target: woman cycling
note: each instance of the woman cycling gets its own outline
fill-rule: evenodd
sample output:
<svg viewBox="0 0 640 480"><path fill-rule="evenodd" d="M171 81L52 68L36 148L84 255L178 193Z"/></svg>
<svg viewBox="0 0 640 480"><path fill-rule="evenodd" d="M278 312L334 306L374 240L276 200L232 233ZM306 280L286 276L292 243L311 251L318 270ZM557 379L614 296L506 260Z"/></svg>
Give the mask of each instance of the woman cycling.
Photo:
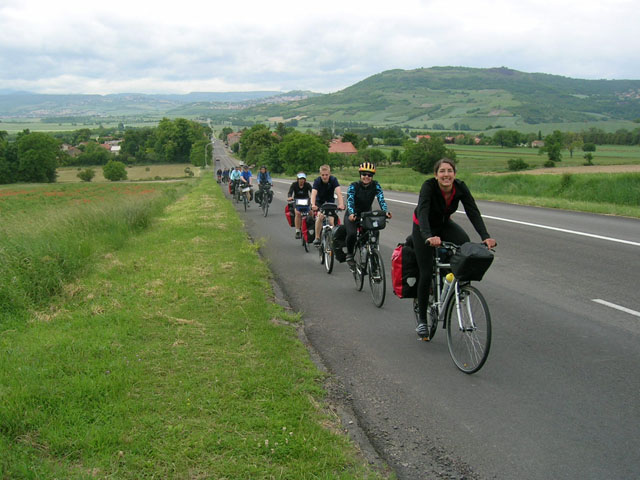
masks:
<svg viewBox="0 0 640 480"><path fill-rule="evenodd" d="M295 199L310 199L312 187L306 180L306 174L300 171L297 175L297 179L291 185L288 192L288 201L291 202ZM300 210L299 208L295 208L295 218L294 223L296 232L295 236L296 240L301 238L301 232L302 220Z"/></svg>
<svg viewBox="0 0 640 480"><path fill-rule="evenodd" d="M424 337L428 335L427 316L426 318L429 290L432 276L435 247L441 246L442 241L448 241L459 245L470 241L469 236L461 227L452 221L450 217L457 209L459 202L462 202L467 216L484 243L490 248L496 247L496 242L488 233L476 203L469 189L464 182L456 179L456 167L453 159L443 158L436 163L434 170L434 177L427 180L423 183L419 196L418 203L413 215L413 223L412 238L420 273L418 287L419 322L416 331L419 336Z"/></svg>
<svg viewBox="0 0 640 480"><path fill-rule="evenodd" d="M380 207L385 213L387 218L391 218L391 214L388 210L384 197L382 188L378 182L372 179L376 169L373 163L366 162L359 165L360 181L351 183L347 191L347 206L344 218L344 223L346 231L346 239L347 253L346 260L350 268L354 267L353 253L356 239L358 216L363 212L370 211L374 200L377 198Z"/></svg>

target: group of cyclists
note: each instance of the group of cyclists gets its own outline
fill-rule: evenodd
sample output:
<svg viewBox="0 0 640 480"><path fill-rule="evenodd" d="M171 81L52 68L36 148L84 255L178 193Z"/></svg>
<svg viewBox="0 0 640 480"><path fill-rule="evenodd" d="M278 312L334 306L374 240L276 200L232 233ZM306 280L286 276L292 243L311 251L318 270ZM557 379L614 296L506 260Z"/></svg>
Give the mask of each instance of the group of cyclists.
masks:
<svg viewBox="0 0 640 480"><path fill-rule="evenodd" d="M228 176L231 183L230 188L231 194L234 194L236 189L245 186L253 187L252 179L253 175L248 165L242 164L235 167L229 171ZM253 189L249 190L249 201L251 201L255 198L256 203L260 203L262 199L262 192L264 185L274 186L270 175L267 170L266 166L261 166L256 178L259 189L254 196ZM268 192L269 196L268 200L271 204L273 197L273 193L270 189ZM224 177L224 171L220 174Z"/></svg>
<svg viewBox="0 0 640 480"><path fill-rule="evenodd" d="M455 162L444 157L435 164L434 177L424 180L413 216L412 238L419 269L418 295L419 317L416 333L420 336L426 335L427 323L427 306L435 249L445 241L461 244L470 240L464 229L451 220L451 216L457 209L460 202L464 205L466 214L475 229L488 248L494 248L496 243L487 230L473 196L465 183L457 179ZM323 219L320 209L323 204L337 202L337 209L345 212L343 222L346 229L347 262L352 271L355 265L353 255L360 215L371 210L375 199L388 219L392 217L387 205L381 185L373 178L376 173L375 164L368 162L359 165L359 180L351 183L346 191L346 205L343 199L341 187L336 177L332 175L329 164L320 167L319 176L310 184L304 172L298 172L288 191L287 198L289 202L299 199L308 199L311 210L316 214L315 231L320 233ZM250 185L252 176L246 164L231 171L230 178ZM300 208L295 209L295 238L299 239L302 233ZM257 178L258 184L265 182L273 185L266 167L262 166ZM317 235L314 244L319 246L320 240Z"/></svg>
<svg viewBox="0 0 640 480"><path fill-rule="evenodd" d="M331 175L330 165L322 165L319 170L320 175L310 185L304 172L298 172L296 181L291 184L288 193L288 200L293 201L297 199L309 199L311 210L316 214L315 231L320 232L324 218L320 210L324 203L333 203L337 198L337 208L341 211L346 210L343 221L346 231L347 262L350 268L354 267L353 251L355 245L357 230L357 222L361 213L371 210L374 200L377 199L380 207L388 218L392 218L385 201L383 190L379 183L372 179L376 172L375 164L369 162L365 162L359 165L360 180L350 184L347 190L347 200L345 205L339 182L335 176ZM300 209L295 210L295 219L296 239L301 237L301 216ZM320 244L320 239L318 235L313 242L316 246ZM333 219L329 218L332 225Z"/></svg>

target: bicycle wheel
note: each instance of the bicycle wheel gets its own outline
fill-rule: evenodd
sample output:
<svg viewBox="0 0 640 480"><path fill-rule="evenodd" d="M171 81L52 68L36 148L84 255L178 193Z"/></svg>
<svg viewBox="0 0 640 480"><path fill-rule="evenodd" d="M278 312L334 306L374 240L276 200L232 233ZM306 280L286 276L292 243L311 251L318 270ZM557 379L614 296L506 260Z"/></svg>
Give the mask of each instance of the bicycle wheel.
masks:
<svg viewBox="0 0 640 480"><path fill-rule="evenodd" d="M362 290L364 282L364 277L366 274L366 252L365 248L356 244L354 251L354 258L355 264L353 273L356 286L357 290L360 291Z"/></svg>
<svg viewBox="0 0 640 480"><path fill-rule="evenodd" d="M460 300L459 317L454 294L446 306L447 337L449 350L451 357L458 369L465 373L470 374L477 372L484 364L488 357L491 343L491 319L487 304L483 296L476 288L469 285L460 286Z"/></svg>
<svg viewBox="0 0 640 480"><path fill-rule="evenodd" d="M305 237L304 232L301 232L301 242L304 249L307 254L308 252L308 246ZM306 221L306 217L302 217L302 221L304 222Z"/></svg>
<svg viewBox="0 0 640 480"><path fill-rule="evenodd" d="M247 199L247 195L243 193L243 198L244 210L246 213L248 201Z"/></svg>
<svg viewBox="0 0 640 480"><path fill-rule="evenodd" d="M263 193L262 204L262 206L263 216L266 217L268 213L269 205L266 193Z"/></svg>
<svg viewBox="0 0 640 480"><path fill-rule="evenodd" d="M321 248L324 259L325 268L327 272L327 274L331 274L333 269L334 263L334 257L332 247L332 233L331 229L325 229L322 241Z"/></svg>
<svg viewBox="0 0 640 480"><path fill-rule="evenodd" d="M367 270L369 278L369 284L374 305L379 308L383 305L386 293L386 279L384 266L380 251L373 249L367 260Z"/></svg>

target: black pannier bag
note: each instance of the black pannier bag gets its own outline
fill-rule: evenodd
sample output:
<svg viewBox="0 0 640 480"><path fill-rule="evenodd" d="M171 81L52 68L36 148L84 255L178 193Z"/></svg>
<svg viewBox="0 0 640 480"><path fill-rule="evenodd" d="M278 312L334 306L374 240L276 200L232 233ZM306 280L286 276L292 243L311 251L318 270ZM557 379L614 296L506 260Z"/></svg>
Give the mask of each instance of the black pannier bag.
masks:
<svg viewBox="0 0 640 480"><path fill-rule="evenodd" d="M371 212L363 212L361 215L361 224L364 229L369 230L380 230L385 228L386 224L386 214L381 211L373 211Z"/></svg>
<svg viewBox="0 0 640 480"><path fill-rule="evenodd" d="M342 263L346 261L346 227L343 225L339 225L332 228L332 248L334 257L338 262Z"/></svg>
<svg viewBox="0 0 640 480"><path fill-rule="evenodd" d="M482 243L474 243L468 242L461 245L457 252L451 258L450 262L451 268L454 274L459 281L480 281L492 263L494 256L492 252Z"/></svg>
<svg viewBox="0 0 640 480"><path fill-rule="evenodd" d="M305 241L308 243L312 243L315 238L315 219L310 215L302 218L302 235L304 235Z"/></svg>

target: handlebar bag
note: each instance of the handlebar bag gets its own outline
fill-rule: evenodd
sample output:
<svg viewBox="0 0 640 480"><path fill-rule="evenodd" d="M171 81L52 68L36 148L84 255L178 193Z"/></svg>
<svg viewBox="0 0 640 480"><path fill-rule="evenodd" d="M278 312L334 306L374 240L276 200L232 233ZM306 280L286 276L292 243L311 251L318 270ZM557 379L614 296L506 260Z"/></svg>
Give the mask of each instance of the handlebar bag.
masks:
<svg viewBox="0 0 640 480"><path fill-rule="evenodd" d="M450 263L452 271L459 281L480 281L485 273L488 269L493 261L494 257L493 253L482 243L478 243L466 242L460 246L458 250L451 258Z"/></svg>
<svg viewBox="0 0 640 480"><path fill-rule="evenodd" d="M361 223L363 228L367 230L380 230L385 228L386 224L386 216L384 212L378 211L374 211L370 212L363 212L361 215Z"/></svg>

